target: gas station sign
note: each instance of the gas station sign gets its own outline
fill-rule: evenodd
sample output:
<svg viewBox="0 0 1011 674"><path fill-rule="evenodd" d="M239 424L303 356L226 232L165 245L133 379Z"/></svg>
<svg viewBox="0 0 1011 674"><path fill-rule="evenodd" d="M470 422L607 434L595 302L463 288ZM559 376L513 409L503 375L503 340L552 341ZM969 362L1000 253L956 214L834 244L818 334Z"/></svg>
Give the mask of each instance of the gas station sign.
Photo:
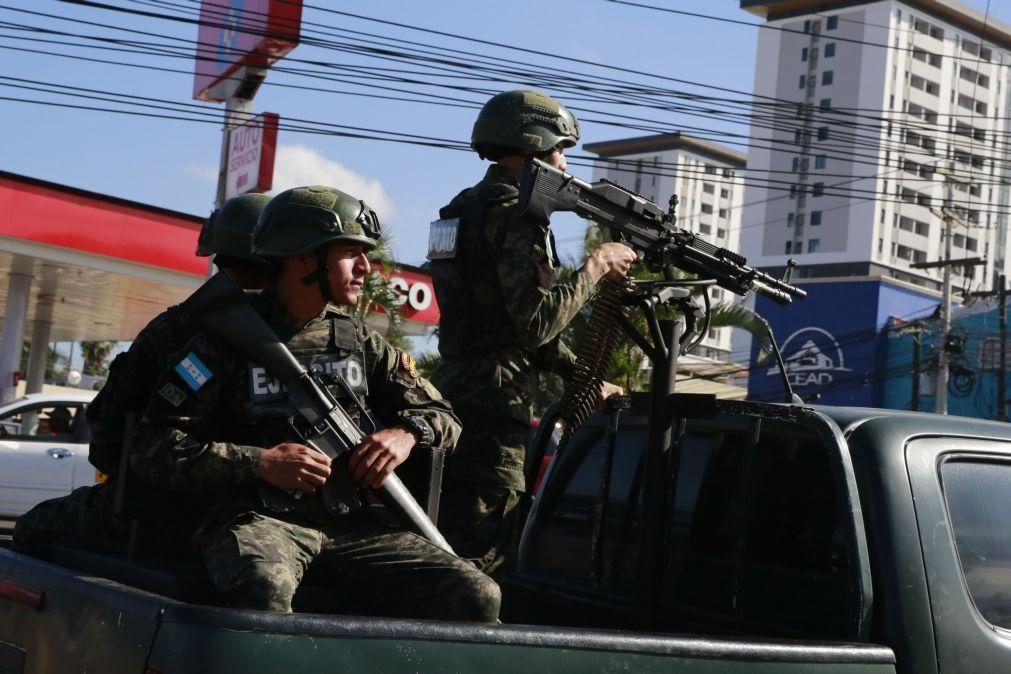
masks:
<svg viewBox="0 0 1011 674"><path fill-rule="evenodd" d="M276 113L265 113L255 117L246 123L229 130L228 155L226 170L225 199L251 192L265 192L271 190L272 184L279 117Z"/></svg>
<svg viewBox="0 0 1011 674"><path fill-rule="evenodd" d="M225 99L214 91L214 87L244 66L267 67L290 52L299 43L302 7L302 0L203 0L200 13L193 96L197 99L220 102Z"/></svg>

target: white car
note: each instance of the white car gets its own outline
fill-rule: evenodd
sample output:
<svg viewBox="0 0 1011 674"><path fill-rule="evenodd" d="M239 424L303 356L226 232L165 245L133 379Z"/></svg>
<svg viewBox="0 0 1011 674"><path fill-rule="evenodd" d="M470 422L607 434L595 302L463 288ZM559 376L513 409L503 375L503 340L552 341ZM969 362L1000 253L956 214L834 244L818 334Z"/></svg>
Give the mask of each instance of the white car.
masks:
<svg viewBox="0 0 1011 674"><path fill-rule="evenodd" d="M97 471L88 461L90 433L85 418L85 409L97 393L93 391L48 394L32 394L0 407L0 519L14 519L44 500L69 494L74 488L96 483Z"/></svg>

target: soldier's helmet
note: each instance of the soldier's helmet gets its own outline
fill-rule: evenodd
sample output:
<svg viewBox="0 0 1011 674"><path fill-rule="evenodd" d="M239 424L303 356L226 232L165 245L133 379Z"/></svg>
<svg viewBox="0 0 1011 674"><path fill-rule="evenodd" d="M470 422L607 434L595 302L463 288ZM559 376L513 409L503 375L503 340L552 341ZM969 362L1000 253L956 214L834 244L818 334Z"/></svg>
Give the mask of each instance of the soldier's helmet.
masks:
<svg viewBox="0 0 1011 674"><path fill-rule="evenodd" d="M513 90L498 94L490 99L481 110L473 127L471 146L481 157L496 160L509 154L509 150L529 151L535 154L549 152L557 146L572 147L579 141L579 122L566 107L547 94L526 90Z"/></svg>
<svg viewBox="0 0 1011 674"><path fill-rule="evenodd" d="M196 253L200 256L218 255L235 260L257 263L263 261L251 253L253 231L261 213L271 198L263 194L245 194L228 200L206 220L199 236Z"/></svg>
<svg viewBox="0 0 1011 674"><path fill-rule="evenodd" d="M253 253L266 258L285 258L312 252L331 242L339 241L363 245L370 250L377 246L382 235L382 225L376 212L363 201L335 188L323 186L307 186L287 190L276 195L263 210L253 233Z"/></svg>

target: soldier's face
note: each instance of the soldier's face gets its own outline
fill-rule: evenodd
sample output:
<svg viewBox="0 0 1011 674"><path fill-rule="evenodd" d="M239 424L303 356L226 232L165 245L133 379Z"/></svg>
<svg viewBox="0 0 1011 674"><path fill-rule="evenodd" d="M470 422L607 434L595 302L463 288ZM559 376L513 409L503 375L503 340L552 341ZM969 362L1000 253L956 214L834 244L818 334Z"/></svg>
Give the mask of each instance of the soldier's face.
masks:
<svg viewBox="0 0 1011 674"><path fill-rule="evenodd" d="M333 294L335 303L341 305L352 305L356 304L362 291L365 278L370 271L370 265L365 247L360 245L350 245L335 243L330 246L327 251L327 259L329 268L328 277Z"/></svg>
<svg viewBox="0 0 1011 674"><path fill-rule="evenodd" d="M567 164L564 152L566 151L562 145L557 145L552 151L544 160L548 164L557 169L564 171L567 169Z"/></svg>

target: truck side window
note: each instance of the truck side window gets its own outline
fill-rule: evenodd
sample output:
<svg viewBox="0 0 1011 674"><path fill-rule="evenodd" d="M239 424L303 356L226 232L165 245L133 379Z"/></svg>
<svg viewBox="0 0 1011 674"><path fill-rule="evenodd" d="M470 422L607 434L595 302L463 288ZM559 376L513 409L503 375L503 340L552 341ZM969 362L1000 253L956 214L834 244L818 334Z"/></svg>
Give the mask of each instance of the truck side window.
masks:
<svg viewBox="0 0 1011 674"><path fill-rule="evenodd" d="M970 595L980 614L993 625L1006 629L1011 628L1011 593L1008 589L1011 574L1011 504L1011 464L981 461L951 460L941 465L941 479L957 550Z"/></svg>

